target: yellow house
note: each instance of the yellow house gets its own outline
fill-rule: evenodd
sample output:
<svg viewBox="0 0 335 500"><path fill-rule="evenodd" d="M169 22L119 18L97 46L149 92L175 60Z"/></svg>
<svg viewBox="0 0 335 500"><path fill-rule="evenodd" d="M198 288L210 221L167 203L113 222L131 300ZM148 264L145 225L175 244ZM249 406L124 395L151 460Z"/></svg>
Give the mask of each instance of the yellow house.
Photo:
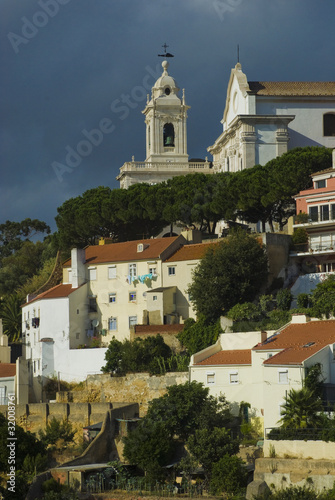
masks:
<svg viewBox="0 0 335 500"><path fill-rule="evenodd" d="M149 239L102 245L90 246L83 250L73 249L71 259L64 263L63 276L63 283L70 283L73 287L77 287L86 282L88 287L87 308L87 337L94 337L97 333L101 333L106 344L115 336L120 341L130 338L131 328L137 324L150 324L150 315L154 325L164 323L165 311L173 313L167 306L163 312L155 313L152 307L149 314L147 304L149 295L151 304L161 302L156 299L159 293L155 294L150 293L154 289L162 289L165 285L164 281L163 262L181 247L187 241L181 236L155 239ZM173 303L173 290L166 295L165 304Z"/></svg>

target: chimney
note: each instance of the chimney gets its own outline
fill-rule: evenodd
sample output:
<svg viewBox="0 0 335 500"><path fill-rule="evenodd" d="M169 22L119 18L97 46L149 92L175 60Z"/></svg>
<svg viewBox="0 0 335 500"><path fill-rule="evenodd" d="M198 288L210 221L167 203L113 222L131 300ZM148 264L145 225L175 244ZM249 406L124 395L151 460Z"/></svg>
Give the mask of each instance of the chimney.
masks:
<svg viewBox="0 0 335 500"><path fill-rule="evenodd" d="M75 248L71 250L71 268L72 272L71 274L72 288L77 288L82 285L85 281L85 249L80 249Z"/></svg>
<svg viewBox="0 0 335 500"><path fill-rule="evenodd" d="M265 331L261 331L261 343L265 342L267 339L267 332Z"/></svg>

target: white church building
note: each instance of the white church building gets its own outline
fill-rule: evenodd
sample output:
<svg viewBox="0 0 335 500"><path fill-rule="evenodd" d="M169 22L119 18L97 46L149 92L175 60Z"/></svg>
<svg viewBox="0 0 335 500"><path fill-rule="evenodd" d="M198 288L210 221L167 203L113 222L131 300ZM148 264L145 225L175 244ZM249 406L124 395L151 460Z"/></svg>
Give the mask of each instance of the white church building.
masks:
<svg viewBox="0 0 335 500"><path fill-rule="evenodd" d="M226 102L222 121L223 131L213 144L208 148L208 152L213 156L213 166L215 171L234 172L252 167L257 164L264 165L270 160L296 147L316 146L335 147L335 82L290 82L248 81L246 74L242 70L241 64L237 63L231 71L226 98Z"/></svg>
<svg viewBox="0 0 335 500"><path fill-rule="evenodd" d="M169 62L162 61L163 72L152 88L151 98L148 94L146 106L142 112L145 116L146 136L146 160L139 162L134 160L124 163L117 178L121 187L126 189L136 183L156 184L176 176L199 172L210 174L218 172L234 172L260 164L264 165L270 160L296 147L315 146L335 147L335 82L325 82L249 81L239 62L231 71L222 121L223 131L211 146L206 149L213 157L213 162L206 160L190 163L187 148L187 111L191 108L186 104L184 88L180 98L179 94L180 90L175 80L168 72Z"/></svg>

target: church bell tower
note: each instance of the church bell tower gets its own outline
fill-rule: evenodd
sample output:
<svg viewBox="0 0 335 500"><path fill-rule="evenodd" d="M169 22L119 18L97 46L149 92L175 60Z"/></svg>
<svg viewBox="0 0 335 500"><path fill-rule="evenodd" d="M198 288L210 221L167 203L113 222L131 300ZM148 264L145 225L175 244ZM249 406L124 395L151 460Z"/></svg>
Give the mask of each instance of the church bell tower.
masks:
<svg viewBox="0 0 335 500"><path fill-rule="evenodd" d="M152 93L150 101L148 96L146 107L142 112L145 116L146 130L146 163L184 163L188 161L187 146L187 131L186 127L187 111L190 107L185 104L185 92L183 91L181 100L178 96L179 89L175 80L168 73L169 64L166 60L162 62L163 72L154 85L152 89Z"/></svg>

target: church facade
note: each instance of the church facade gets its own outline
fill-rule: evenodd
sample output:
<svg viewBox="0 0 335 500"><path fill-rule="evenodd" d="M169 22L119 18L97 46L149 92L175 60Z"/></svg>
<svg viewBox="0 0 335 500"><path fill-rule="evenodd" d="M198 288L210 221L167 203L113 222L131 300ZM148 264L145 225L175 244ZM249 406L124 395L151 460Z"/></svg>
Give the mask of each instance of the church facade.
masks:
<svg viewBox="0 0 335 500"><path fill-rule="evenodd" d="M146 108L141 112L145 115L146 135L146 158L143 162L132 161L124 163L117 178L121 187L126 189L134 184L141 183L156 184L176 176L199 172L210 174L218 172L236 172L259 164L263 165L293 148L309 146L323 146L335 149L335 82L290 82L248 81L240 62L232 69L227 89L226 102L222 119L223 131L211 146L207 150L213 157L213 161L204 160L190 161L187 151L187 112L190 107L186 104L184 88L180 98L179 94L180 90L175 80L168 72L169 62L162 61L163 72L152 88L151 97L147 97Z"/></svg>
<svg viewBox="0 0 335 500"><path fill-rule="evenodd" d="M206 161L189 162L187 151L187 112L190 106L186 105L184 89L180 99L179 94L179 89L174 78L169 75L168 70L169 62L162 61L163 72L156 82L152 89L151 100L148 95L146 106L144 110L146 130L146 159L142 162L135 162L133 157L132 162L126 162L120 169L120 173L117 177L121 188L127 188L134 184L141 183L155 184L169 179L175 176L198 172L207 173L213 173L210 162Z"/></svg>
<svg viewBox="0 0 335 500"><path fill-rule="evenodd" d="M260 164L264 165L270 160L296 147L315 146L335 147L335 82L249 82L246 75L242 71L241 63L237 63L231 71L227 92L225 108L222 121L223 131L213 145L208 148L208 152L213 155L213 166L215 171L234 172Z"/></svg>

